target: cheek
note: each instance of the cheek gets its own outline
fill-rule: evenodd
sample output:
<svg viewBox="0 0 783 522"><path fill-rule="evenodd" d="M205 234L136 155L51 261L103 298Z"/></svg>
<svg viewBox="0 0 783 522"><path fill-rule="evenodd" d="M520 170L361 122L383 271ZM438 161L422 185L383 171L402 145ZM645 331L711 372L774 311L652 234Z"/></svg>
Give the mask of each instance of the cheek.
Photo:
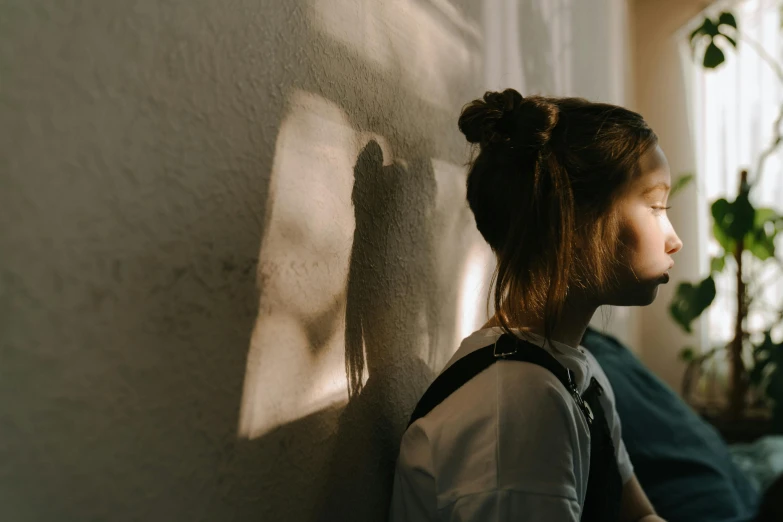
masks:
<svg viewBox="0 0 783 522"><path fill-rule="evenodd" d="M646 225L644 217L638 209L634 209L634 211L627 213L624 220L621 223L619 234L620 243L623 251L629 256L633 257L638 251L644 248L646 242L644 237L650 232L646 230Z"/></svg>
<svg viewBox="0 0 783 522"><path fill-rule="evenodd" d="M661 221L664 217L657 216L647 211L646 215L640 210L624 222L620 232L623 259L640 275L649 271L653 271L660 263L658 258L662 256L664 248L663 224Z"/></svg>

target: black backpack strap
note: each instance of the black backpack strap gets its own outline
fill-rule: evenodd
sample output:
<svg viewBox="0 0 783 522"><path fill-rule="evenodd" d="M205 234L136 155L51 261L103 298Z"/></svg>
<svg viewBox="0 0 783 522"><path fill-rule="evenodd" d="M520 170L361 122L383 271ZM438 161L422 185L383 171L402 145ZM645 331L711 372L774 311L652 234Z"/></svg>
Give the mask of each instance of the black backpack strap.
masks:
<svg viewBox="0 0 783 522"><path fill-rule="evenodd" d="M588 482L581 518L581 522L602 522L619 520L623 484L617 460L615 448L606 413L600 403L599 398L604 391L594 376L583 396L595 414L595 420L590 427L590 462Z"/></svg>
<svg viewBox="0 0 783 522"><path fill-rule="evenodd" d="M589 423L592 423L592 413L585 405L577 389L573 372L565 367L546 350L529 342L505 333L493 344L476 350L456 361L436 378L419 401L409 421L408 426L428 413L455 391L478 374L499 360L513 360L532 363L546 368L558 378L575 399L586 416Z"/></svg>

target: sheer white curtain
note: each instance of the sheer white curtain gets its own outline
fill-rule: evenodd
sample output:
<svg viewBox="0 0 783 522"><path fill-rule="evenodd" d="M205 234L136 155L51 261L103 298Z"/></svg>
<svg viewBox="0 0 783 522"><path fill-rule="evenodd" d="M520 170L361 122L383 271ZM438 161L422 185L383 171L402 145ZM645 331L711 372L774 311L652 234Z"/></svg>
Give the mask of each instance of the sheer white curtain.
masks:
<svg viewBox="0 0 783 522"><path fill-rule="evenodd" d="M726 61L715 70L703 69L699 59L690 56L690 50L684 51L683 59L692 82L692 124L696 146L698 191L699 197L707 201L706 211L699 214L703 275L709 270L710 257L720 252L720 247L712 236L709 204L722 196L732 201L737 195L740 169L748 169L752 180L757 174L759 156L772 143L774 125L783 101L783 82L765 57L781 64L781 47L783 43L780 12L781 1L775 0L746 0L731 2L718 2L712 6L717 12L729 7L736 15L741 36L737 50L725 45ZM702 349L724 343L733 337L733 327L736 310L736 279L730 270L716 277L717 298L703 319ZM760 185L750 195L755 206L772 207L783 213L783 156L779 150L765 161ZM775 275L781 270L769 262L767 267L754 272L751 276L770 283L763 286L763 297L749 315L749 326L752 331L767 323L773 306L778 309L783 303L783 285ZM783 258L783 243L778 242L777 249ZM736 267L732 260L727 260L731 267Z"/></svg>

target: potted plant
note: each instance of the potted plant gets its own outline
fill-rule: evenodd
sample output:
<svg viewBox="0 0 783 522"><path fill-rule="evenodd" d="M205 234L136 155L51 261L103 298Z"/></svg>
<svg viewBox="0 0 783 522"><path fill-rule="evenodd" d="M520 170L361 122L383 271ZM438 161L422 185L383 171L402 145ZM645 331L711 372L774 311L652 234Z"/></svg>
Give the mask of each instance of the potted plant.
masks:
<svg viewBox="0 0 783 522"><path fill-rule="evenodd" d="M684 282L679 284L669 308L670 315L686 332L691 333L691 323L712 305L716 295L715 274L730 271L736 282L736 312L733 318L733 338L726 344L713 347L701 355L689 346L681 350L681 356L688 364L683 383L683 395L688 399L696 375L719 356L725 356L728 363L728 378L726 384L726 400L717 416L726 421L737 421L745 418L749 408L761 406L771 413L772 432L783 433L783 342L772 341L772 329L783 321L783 307L778 306L763 328L751 331L747 318L754 306L770 306L760 300L761 291L769 281L759 281L750 273L758 273L762 265L775 265L775 270L783 273L783 257L775 251L775 239L783 228L783 217L772 208L757 208L753 203L753 189L758 186L765 159L778 148L781 141L780 125L783 121L783 105L775 123L774 140L760 156L753 176L746 170L741 171L739 187L734 199L721 198L711 203L712 232L722 251L711 259L709 276L696 283ZM715 20L705 16L702 24L690 34L691 49L703 53L702 63L705 68L713 69L725 62L725 55L720 46L737 47L738 41L750 41L738 32L736 19L731 12L722 12ZM754 48L775 70L783 83L783 69L756 44ZM682 176L674 186L672 193L686 185L693 176Z"/></svg>

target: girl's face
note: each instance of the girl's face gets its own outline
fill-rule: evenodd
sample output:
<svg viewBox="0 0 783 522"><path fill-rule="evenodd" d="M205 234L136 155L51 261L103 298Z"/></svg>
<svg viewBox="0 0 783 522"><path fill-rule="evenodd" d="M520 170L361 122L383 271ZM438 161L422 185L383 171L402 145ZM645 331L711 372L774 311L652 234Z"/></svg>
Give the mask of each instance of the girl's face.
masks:
<svg viewBox="0 0 783 522"><path fill-rule="evenodd" d="M671 176L667 160L660 147L656 146L645 153L640 160L640 175L632 181L617 204L620 223L620 238L623 245L625 266L619 269L617 287L608 298L608 304L624 306L643 306L652 303L656 297L659 285L667 283L669 279L668 270L675 264L671 257L682 248L682 243L670 222L666 210L671 183Z"/></svg>

